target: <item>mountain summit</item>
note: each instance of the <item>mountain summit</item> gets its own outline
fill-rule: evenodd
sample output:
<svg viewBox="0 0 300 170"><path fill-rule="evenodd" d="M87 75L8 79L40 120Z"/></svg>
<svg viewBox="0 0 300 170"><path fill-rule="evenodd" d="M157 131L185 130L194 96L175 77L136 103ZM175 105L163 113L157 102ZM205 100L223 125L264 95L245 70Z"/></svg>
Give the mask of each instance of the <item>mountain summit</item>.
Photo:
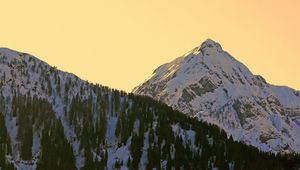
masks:
<svg viewBox="0 0 300 170"><path fill-rule="evenodd" d="M202 43L200 47L201 51L202 51L208 48L214 49L220 52L223 51L221 46L220 44L216 42L211 39L208 39Z"/></svg>
<svg viewBox="0 0 300 170"><path fill-rule="evenodd" d="M176 59L157 68L149 79L134 89L132 93L149 96L191 116L210 123L215 124L222 128L236 140L255 146L264 151L281 152L300 152L300 96L299 92L287 87L274 86L266 82L263 77L252 74L248 68L222 49L220 44L208 38L201 46L195 48L183 56Z"/></svg>

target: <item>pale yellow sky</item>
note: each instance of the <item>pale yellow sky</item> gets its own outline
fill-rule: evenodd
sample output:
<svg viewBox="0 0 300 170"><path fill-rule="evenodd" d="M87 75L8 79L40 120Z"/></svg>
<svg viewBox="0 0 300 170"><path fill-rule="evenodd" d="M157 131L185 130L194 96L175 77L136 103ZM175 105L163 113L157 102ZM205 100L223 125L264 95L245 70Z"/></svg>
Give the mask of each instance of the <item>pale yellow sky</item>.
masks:
<svg viewBox="0 0 300 170"><path fill-rule="evenodd" d="M229 53L249 67L254 74L261 74L271 83L279 85L287 85L300 90L300 30L300 1L296 0L247 0L243 1L235 0L157 0L89 0L82 1L76 0L53 0L49 1L33 0L22 1L18 0L1 1L0 30L0 46L15 49L32 54L49 63L63 70L74 73L84 79L126 91L131 91L133 87L144 81L150 75L156 67L177 57L187 52L208 38L218 41Z"/></svg>

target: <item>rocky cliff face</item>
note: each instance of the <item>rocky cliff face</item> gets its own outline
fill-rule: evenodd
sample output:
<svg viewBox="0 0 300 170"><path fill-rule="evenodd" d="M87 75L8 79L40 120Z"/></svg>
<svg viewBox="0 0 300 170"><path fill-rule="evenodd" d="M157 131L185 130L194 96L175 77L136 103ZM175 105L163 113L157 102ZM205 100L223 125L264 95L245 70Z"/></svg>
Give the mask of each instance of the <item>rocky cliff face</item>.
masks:
<svg viewBox="0 0 300 170"><path fill-rule="evenodd" d="M266 82L263 77L252 74L248 68L234 58L227 52L222 49L221 45L209 39L183 56L176 59L157 68L149 79L134 89L132 93L149 96L166 104L193 117L197 117L201 120L217 125L222 128L236 140L255 146L264 151L283 152L300 152L300 97L299 92L287 87L274 86Z"/></svg>

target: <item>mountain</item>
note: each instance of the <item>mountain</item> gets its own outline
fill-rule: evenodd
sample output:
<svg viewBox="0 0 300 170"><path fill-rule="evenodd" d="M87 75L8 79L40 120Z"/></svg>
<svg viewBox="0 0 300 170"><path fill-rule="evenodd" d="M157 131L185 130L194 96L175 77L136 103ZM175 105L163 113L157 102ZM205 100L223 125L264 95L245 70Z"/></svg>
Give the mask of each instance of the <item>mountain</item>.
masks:
<svg viewBox="0 0 300 170"><path fill-rule="evenodd" d="M0 169L36 170L65 170L80 169L84 170L103 169L207 169L294 169L300 168L300 155L294 154L274 154L261 152L256 148L248 146L240 142L236 142L222 130L216 126L205 123L174 110L170 107L149 97L137 96L85 81L72 74L61 71L28 54L18 52L1 47L0 52Z"/></svg>
<svg viewBox="0 0 300 170"><path fill-rule="evenodd" d="M223 50L220 44L208 38L206 41L183 56L176 59L157 68L149 79L134 89L133 93L140 95L146 95L163 102L172 107L192 117L196 117L203 121L216 125L226 131L228 135L232 135L234 140L241 141L258 148L263 151L280 152L300 152L300 92L287 87L277 86L267 83L263 77L258 75L253 75L249 69L230 55L229 53Z"/></svg>

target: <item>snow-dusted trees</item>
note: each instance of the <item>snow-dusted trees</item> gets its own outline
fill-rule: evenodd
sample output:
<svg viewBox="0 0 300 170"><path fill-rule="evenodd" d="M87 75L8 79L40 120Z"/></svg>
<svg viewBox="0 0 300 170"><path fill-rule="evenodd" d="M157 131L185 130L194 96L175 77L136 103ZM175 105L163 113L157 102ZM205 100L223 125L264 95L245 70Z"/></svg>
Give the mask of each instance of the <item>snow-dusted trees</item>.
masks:
<svg viewBox="0 0 300 170"><path fill-rule="evenodd" d="M11 146L5 125L5 114L16 118L17 134L17 146L20 153L20 159L26 162L37 161L37 169L76 169L75 159L78 153L84 158L80 168L89 170L111 168L122 168L126 166L130 169L139 169L143 168L150 169L211 169L215 168L224 169L242 169L246 167L250 169L292 169L300 166L298 154L283 155L277 155L269 153L264 153L253 147L248 146L242 143L233 141L232 137L228 138L225 132L216 126L207 124L185 115L161 103L146 97L130 95L103 87L93 85L91 89L83 88L82 96L78 94L71 98L67 98L63 117L59 118L53 109L53 105L48 100L20 95L14 90L12 99L0 97L0 168L9 169L6 157L12 155L10 147ZM120 149L128 153L124 159L115 158L112 152ZM70 127L75 133L71 138L67 138L64 127ZM37 142L36 138L40 139L39 153L33 153L32 149ZM11 101L11 109L6 109L5 105L6 101ZM71 83L66 86L71 91L75 83ZM92 89L93 93L88 93L85 91ZM78 147L74 148L74 140ZM113 126L111 120L116 121ZM11 113L6 110L11 110Z"/></svg>
<svg viewBox="0 0 300 170"><path fill-rule="evenodd" d="M14 169L13 166L14 165L9 164L7 160L6 159L6 155L12 154L11 153L11 145L10 141L5 124L4 116L2 112L0 110L0 168L7 169L7 170Z"/></svg>

